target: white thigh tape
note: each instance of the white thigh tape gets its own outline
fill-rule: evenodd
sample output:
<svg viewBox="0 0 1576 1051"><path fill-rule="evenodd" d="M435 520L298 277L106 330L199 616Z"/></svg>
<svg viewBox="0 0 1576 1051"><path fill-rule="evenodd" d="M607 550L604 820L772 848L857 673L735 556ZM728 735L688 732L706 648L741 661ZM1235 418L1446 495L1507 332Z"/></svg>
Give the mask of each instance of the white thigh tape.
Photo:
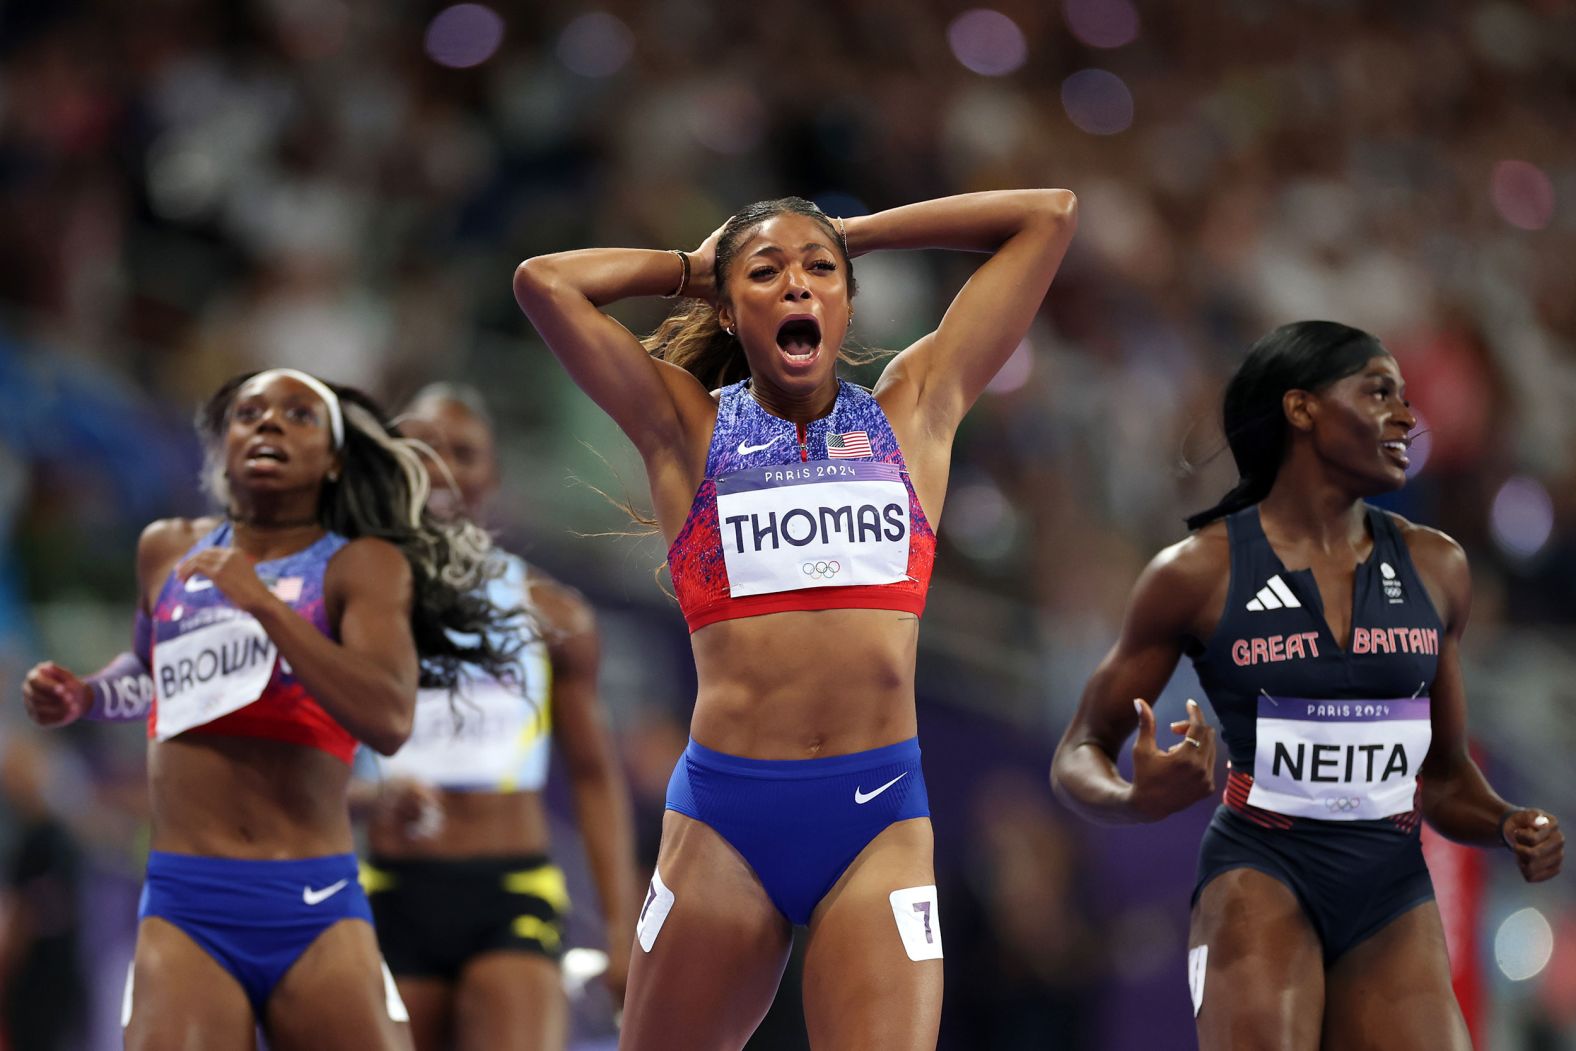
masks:
<svg viewBox="0 0 1576 1051"><path fill-rule="evenodd" d="M128 966L126 979L124 987L120 1023L123 1029L129 1026L132 1016L133 1006L134 960Z"/></svg>
<svg viewBox="0 0 1576 1051"><path fill-rule="evenodd" d="M665 921L671 910L675 900L674 893L663 883L658 870L654 870L646 898L637 923L637 937L643 951L650 952Z"/></svg>
<svg viewBox="0 0 1576 1051"><path fill-rule="evenodd" d="M898 929L908 956L913 961L944 958L937 905L937 891L934 884L893 891L889 897Z"/></svg>
<svg viewBox="0 0 1576 1051"><path fill-rule="evenodd" d="M1207 965L1208 945L1201 945L1188 950L1188 982L1193 1005L1195 1019L1200 1012L1203 1000Z"/></svg>
<svg viewBox="0 0 1576 1051"><path fill-rule="evenodd" d="M384 981L387 1013L391 1020L397 1023L405 1023L410 1021L408 1011L399 994L396 983L386 962L380 959L381 968Z"/></svg>

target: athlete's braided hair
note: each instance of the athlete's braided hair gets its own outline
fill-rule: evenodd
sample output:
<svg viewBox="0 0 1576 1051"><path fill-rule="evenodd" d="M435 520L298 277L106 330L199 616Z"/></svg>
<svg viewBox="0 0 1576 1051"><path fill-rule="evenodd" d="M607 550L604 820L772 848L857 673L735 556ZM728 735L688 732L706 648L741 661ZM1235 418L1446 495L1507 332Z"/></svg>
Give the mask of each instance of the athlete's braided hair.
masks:
<svg viewBox="0 0 1576 1051"><path fill-rule="evenodd" d="M501 610L486 599L483 585L503 570L487 534L467 519L439 520L425 508L431 484L417 443L396 434L378 403L356 388L327 384L341 401L345 427L340 476L323 482L317 515L322 527L351 539L372 535L397 545L412 569L414 584L411 624L421 667L421 686L452 689L461 681L460 666L469 663L506 682L519 675L519 651L532 633L520 630L530 621L524 609ZM240 388L257 373L237 375L223 384L197 412L196 427L206 446L205 487L227 511L232 506L222 447L231 409Z"/></svg>
<svg viewBox="0 0 1576 1051"><path fill-rule="evenodd" d="M1302 321L1283 325L1257 340L1227 386L1223 406L1223 430L1239 471L1239 482L1216 504L1185 519L1189 531L1262 501L1270 493L1288 449L1288 425L1283 406L1284 395L1291 390L1321 391L1337 381L1358 372L1371 358L1388 353L1377 338L1362 330L1331 321Z"/></svg>
<svg viewBox="0 0 1576 1051"><path fill-rule="evenodd" d="M710 390L724 386L749 376L748 364L737 338L721 328L716 309L702 300L689 300L675 309L643 343L651 355L688 370ZM811 201L792 196L753 203L728 219L719 237L715 253L716 296L725 301L727 275L739 246L752 231L771 218L788 213L806 216L824 228L842 258L850 301L856 293L857 285L845 241L830 217ZM839 347L839 359L852 364L866 364L880 355Z"/></svg>

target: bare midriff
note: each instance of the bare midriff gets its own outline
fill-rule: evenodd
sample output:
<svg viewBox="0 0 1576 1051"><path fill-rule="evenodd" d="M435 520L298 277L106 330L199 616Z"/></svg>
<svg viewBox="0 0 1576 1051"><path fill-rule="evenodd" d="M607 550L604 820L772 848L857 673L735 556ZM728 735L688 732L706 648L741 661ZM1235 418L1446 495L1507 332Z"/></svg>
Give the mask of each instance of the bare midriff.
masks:
<svg viewBox="0 0 1576 1051"><path fill-rule="evenodd" d="M545 854L549 846L548 823L540 792L507 792L439 790L444 819L435 834L419 838L407 835L407 828L391 815L376 814L368 829L368 842L373 854L387 858L469 858Z"/></svg>
<svg viewBox="0 0 1576 1051"><path fill-rule="evenodd" d="M346 763L318 749L270 740L191 733L169 741L149 743L149 779L153 821L152 850L248 860L278 860L316 857L352 851L347 797L350 769Z"/></svg>
<svg viewBox="0 0 1576 1051"><path fill-rule="evenodd" d="M848 754L902 741L916 735L914 684L918 621L914 614L885 610L847 609L785 612L719 622L703 627L691 636L700 685L690 730L695 741L722 753L764 759L805 759Z"/></svg>

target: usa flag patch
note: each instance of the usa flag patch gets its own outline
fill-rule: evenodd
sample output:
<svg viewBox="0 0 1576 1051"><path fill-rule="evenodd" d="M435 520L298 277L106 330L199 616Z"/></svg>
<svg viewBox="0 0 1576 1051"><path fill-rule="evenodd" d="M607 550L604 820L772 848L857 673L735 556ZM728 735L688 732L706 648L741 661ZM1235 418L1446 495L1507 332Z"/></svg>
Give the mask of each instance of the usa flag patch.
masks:
<svg viewBox="0 0 1576 1051"><path fill-rule="evenodd" d="M829 433L825 439L829 458L852 458L872 456L872 450L867 431L854 431L842 433Z"/></svg>

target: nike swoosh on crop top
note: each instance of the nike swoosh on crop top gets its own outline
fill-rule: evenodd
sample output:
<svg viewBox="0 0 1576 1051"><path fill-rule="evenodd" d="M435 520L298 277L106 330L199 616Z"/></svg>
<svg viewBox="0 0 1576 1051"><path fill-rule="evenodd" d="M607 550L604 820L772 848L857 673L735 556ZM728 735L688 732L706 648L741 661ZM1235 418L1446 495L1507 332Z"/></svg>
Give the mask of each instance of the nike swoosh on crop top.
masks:
<svg viewBox="0 0 1576 1051"><path fill-rule="evenodd" d="M269 739L318 748L349 764L358 742L311 697L278 654L276 646L256 619L236 608L213 583L200 575L182 583L172 570L161 590L153 612L151 666L155 695L148 722L148 737L161 741L188 732ZM325 610L323 583L328 562L349 541L329 532L307 548L284 557L254 564L258 576L271 591L323 634L338 641ZM198 541L181 561L206 548L228 546L232 540L231 524L225 521Z"/></svg>
<svg viewBox="0 0 1576 1051"><path fill-rule="evenodd" d="M669 567L679 602L691 632L717 621L792 610L867 608L922 613L935 557L936 538L915 494L903 456L886 415L869 390L841 380L831 413L804 425L768 414L750 393L746 379L722 389L703 479L686 521L669 551Z"/></svg>

